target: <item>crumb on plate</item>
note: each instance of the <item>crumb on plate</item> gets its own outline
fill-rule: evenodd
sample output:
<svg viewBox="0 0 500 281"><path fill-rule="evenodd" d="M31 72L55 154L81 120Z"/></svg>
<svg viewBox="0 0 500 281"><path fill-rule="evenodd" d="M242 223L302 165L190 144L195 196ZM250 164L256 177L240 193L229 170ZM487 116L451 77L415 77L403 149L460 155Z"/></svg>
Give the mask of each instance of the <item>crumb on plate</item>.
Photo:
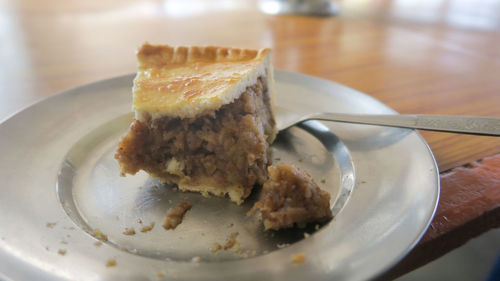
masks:
<svg viewBox="0 0 500 281"><path fill-rule="evenodd" d="M223 249L225 250L229 249L234 246L236 242L236 238L239 234L239 232L234 232L230 234L226 240L225 245L224 243Z"/></svg>
<svg viewBox="0 0 500 281"><path fill-rule="evenodd" d="M131 228L126 228L124 232L122 233L125 235L135 235L136 233L134 228L133 227Z"/></svg>
<svg viewBox="0 0 500 281"><path fill-rule="evenodd" d="M306 258L305 254L301 253L297 253L292 255L292 260L294 264L300 264L304 263L304 262Z"/></svg>
<svg viewBox="0 0 500 281"><path fill-rule="evenodd" d="M108 241L108 237L98 229L96 229L92 234L92 236L101 241L104 242Z"/></svg>
<svg viewBox="0 0 500 281"><path fill-rule="evenodd" d="M171 208L167 211L167 213L163 226L166 230L173 229L175 229L178 225L182 223L183 217L187 211L191 209L192 205L191 203L185 202L181 202L177 207Z"/></svg>
<svg viewBox="0 0 500 281"><path fill-rule="evenodd" d="M108 259L106 263L106 267L113 267L117 265L116 259L112 258L113 259Z"/></svg>
<svg viewBox="0 0 500 281"><path fill-rule="evenodd" d="M144 233L147 232L151 231L154 227L155 226L155 222L153 222L155 221L151 222L149 226L146 226L142 227L140 231Z"/></svg>

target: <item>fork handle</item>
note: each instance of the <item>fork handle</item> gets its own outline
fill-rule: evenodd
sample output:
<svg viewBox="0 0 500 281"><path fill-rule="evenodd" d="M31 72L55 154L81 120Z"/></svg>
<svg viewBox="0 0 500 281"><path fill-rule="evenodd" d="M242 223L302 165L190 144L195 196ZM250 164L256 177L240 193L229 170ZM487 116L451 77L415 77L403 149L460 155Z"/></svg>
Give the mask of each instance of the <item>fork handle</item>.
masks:
<svg viewBox="0 0 500 281"><path fill-rule="evenodd" d="M468 134L491 136L500 136L500 118L469 116L454 116L432 115L377 115L355 114L327 113L319 113L307 117L306 120L312 120L310 119L342 122L386 126L435 131Z"/></svg>

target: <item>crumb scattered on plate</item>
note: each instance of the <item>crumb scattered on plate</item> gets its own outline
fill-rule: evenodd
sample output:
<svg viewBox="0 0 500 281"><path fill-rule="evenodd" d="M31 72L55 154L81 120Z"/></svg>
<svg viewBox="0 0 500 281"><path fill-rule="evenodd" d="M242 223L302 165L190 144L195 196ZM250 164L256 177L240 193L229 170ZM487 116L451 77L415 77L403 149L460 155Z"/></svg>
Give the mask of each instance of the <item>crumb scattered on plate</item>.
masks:
<svg viewBox="0 0 500 281"><path fill-rule="evenodd" d="M161 272L157 272L157 277L160 278L164 278L165 277L163 273Z"/></svg>
<svg viewBox="0 0 500 281"><path fill-rule="evenodd" d="M191 203L185 202L181 202L177 207L171 208L167 211L167 215L164 222L163 227L168 230L171 229L175 229L181 222L182 224L183 217L186 212L191 209L192 205Z"/></svg>
<svg viewBox="0 0 500 281"><path fill-rule="evenodd" d="M113 259L108 259L106 263L106 267L113 267L117 265L116 259L112 258Z"/></svg>
<svg viewBox="0 0 500 281"><path fill-rule="evenodd" d="M217 243L214 243L212 247L210 249L212 253L215 253L222 249L222 245L216 242Z"/></svg>
<svg viewBox="0 0 500 281"><path fill-rule="evenodd" d="M241 244L239 242L235 242L233 247L232 248L233 251L238 254L242 254Z"/></svg>
<svg viewBox="0 0 500 281"><path fill-rule="evenodd" d="M151 222L149 226L146 226L142 227L140 231L144 233L147 232L151 231L154 227L155 226L155 222L153 222L155 221Z"/></svg>
<svg viewBox="0 0 500 281"><path fill-rule="evenodd" d="M134 228L133 227L131 228L126 228L124 232L122 233L125 235L135 235L136 233Z"/></svg>
<svg viewBox="0 0 500 281"><path fill-rule="evenodd" d="M223 247L224 249L225 250L226 250L234 246L236 242L236 238L239 234L239 232L234 232L229 235L229 236L226 240L226 241Z"/></svg>
<svg viewBox="0 0 500 281"><path fill-rule="evenodd" d="M304 263L304 262L306 258L305 254L301 253L297 253L292 255L292 260L294 264L300 264Z"/></svg>
<svg viewBox="0 0 500 281"><path fill-rule="evenodd" d="M199 256L196 256L192 258L191 261L195 263L200 263L201 259Z"/></svg>
<svg viewBox="0 0 500 281"><path fill-rule="evenodd" d="M104 242L108 241L108 239L107 235L103 234L99 229L96 229L92 234L92 236L101 241Z"/></svg>
<svg viewBox="0 0 500 281"><path fill-rule="evenodd" d="M51 228L53 228L57 223L56 222L52 222L51 224L51 222L47 222L46 225L46 227Z"/></svg>
<svg viewBox="0 0 500 281"><path fill-rule="evenodd" d="M98 247L102 246L102 242L100 241L98 241L93 244Z"/></svg>
<svg viewBox="0 0 500 281"><path fill-rule="evenodd" d="M68 252L64 249L59 249L58 252L58 254L63 256Z"/></svg>

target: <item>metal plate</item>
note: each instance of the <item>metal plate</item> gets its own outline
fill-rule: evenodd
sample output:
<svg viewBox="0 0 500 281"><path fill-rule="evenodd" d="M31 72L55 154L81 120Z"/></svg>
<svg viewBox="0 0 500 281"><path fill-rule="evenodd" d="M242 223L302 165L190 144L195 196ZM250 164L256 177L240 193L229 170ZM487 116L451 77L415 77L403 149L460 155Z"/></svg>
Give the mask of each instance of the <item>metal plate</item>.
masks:
<svg viewBox="0 0 500 281"><path fill-rule="evenodd" d="M258 279L293 280L366 280L379 274L403 257L415 244L424 232L433 216L439 196L439 174L431 152L419 134L411 130L312 121L281 133L273 147L275 162L293 163L308 171L322 187L332 194L332 210L336 217L326 225L265 233L256 217L247 217L246 213L259 194L254 194L240 207L222 198L206 198L196 193L184 193L151 179L145 173L119 178L118 166L113 156L118 141L130 122L130 94L133 74L80 87L33 105L0 124L0 177L3 181L0 195L0 277L9 280L192 280L254 280ZM276 71L276 104L288 110L306 113L321 111L360 113L396 113L388 107L368 96L333 82L299 74ZM182 224L171 232L161 227L167 209L181 201L194 203ZM216 242L222 244L232 232L238 232L238 247L213 253L210 249ZM96 239L90 235L96 228L108 235L109 241L100 246L95 245ZM292 263L291 256L296 253L305 253L306 262L298 265ZM153 222L157 223L151 232L141 233L139 229ZM123 235L124 229L134 227L137 233L132 236ZM105 267L108 259L116 259L115 267ZM196 255L202 262L190 262ZM58 250L66 250L64 255L58 254Z"/></svg>

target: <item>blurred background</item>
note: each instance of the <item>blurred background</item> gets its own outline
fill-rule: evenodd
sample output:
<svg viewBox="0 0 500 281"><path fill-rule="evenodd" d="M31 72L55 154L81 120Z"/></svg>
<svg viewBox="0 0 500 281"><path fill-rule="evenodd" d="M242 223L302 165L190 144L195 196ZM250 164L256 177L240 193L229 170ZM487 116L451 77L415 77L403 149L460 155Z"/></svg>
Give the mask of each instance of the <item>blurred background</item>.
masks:
<svg viewBox="0 0 500 281"><path fill-rule="evenodd" d="M162 1L114 0L87 1L69 0L0 0L0 121L35 102L70 88L108 78L136 72L135 49L145 41L175 45L217 45L253 48L269 47L274 49L274 68L308 74L335 81L371 95L402 113L485 115L500 117L500 1L486 0L390 0L300 1L214 0L166 0ZM500 230L492 230L470 241L466 245L423 267L400 278L400 280L485 280L500 250ZM497 140L426 132L424 136L435 153L441 172L500 151ZM475 149L462 148L462 142Z"/></svg>

